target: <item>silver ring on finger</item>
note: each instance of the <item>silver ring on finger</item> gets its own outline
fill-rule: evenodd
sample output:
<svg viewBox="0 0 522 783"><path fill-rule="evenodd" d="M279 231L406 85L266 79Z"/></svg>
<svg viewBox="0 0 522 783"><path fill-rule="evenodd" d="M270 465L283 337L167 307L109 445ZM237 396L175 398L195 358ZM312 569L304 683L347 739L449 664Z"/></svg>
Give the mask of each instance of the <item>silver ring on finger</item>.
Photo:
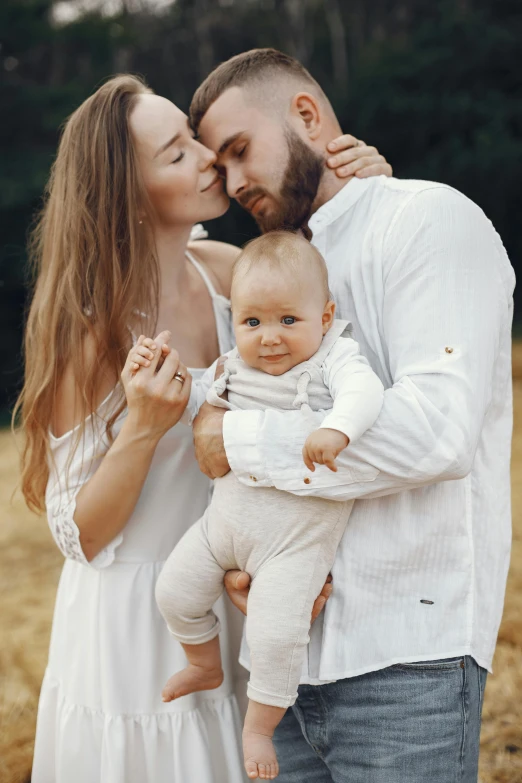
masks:
<svg viewBox="0 0 522 783"><path fill-rule="evenodd" d="M178 381L183 385L185 378L182 373L178 372L176 372L173 379Z"/></svg>

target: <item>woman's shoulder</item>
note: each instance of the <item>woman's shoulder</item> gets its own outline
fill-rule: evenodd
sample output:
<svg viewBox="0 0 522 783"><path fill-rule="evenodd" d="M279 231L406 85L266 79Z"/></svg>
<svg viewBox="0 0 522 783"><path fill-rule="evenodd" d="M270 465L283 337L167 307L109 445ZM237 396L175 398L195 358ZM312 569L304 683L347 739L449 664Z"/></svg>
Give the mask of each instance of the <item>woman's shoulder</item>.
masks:
<svg viewBox="0 0 522 783"><path fill-rule="evenodd" d="M203 239L188 243L188 248L193 254L203 265L219 293L229 298L230 294L232 268L237 258L241 252L241 249L233 245L223 242L212 240Z"/></svg>

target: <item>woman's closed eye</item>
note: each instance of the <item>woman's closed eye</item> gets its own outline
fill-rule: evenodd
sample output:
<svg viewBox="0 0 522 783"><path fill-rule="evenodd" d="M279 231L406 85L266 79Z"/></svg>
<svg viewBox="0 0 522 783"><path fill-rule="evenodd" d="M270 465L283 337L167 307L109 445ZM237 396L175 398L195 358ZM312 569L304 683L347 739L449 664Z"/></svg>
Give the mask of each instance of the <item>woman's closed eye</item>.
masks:
<svg viewBox="0 0 522 783"><path fill-rule="evenodd" d="M181 161L184 157L185 155L185 151L183 150L179 153L178 157L171 161L171 163L177 163ZM193 131L190 136L191 140L199 141L199 137L197 134L193 134Z"/></svg>

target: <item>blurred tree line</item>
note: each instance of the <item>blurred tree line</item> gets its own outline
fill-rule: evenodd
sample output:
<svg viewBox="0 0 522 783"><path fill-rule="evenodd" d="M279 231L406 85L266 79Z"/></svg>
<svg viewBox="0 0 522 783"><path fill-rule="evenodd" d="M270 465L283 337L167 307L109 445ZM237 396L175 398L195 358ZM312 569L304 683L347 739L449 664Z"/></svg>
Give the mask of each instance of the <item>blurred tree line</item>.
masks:
<svg viewBox="0 0 522 783"><path fill-rule="evenodd" d="M0 7L0 228L0 321L2 332L0 355L0 408L7 409L19 388L22 363L20 345L24 306L25 240L30 221L38 207L63 121L107 76L126 70L143 74L155 91L171 99L186 111L196 86L217 63L251 47L274 46L297 56L323 85L339 116L344 129L378 146L394 167L396 176L438 180L457 187L483 208L501 234L516 270L522 267L522 236L520 231L522 159L522 70L521 65L522 17L520 0L178 0L167 7L154 8L154 1L120 0L113 15L107 15L108 4L91 0L90 10L64 25L53 16L53 0L2 0ZM256 232L251 220L234 206L225 218L208 226L212 236L241 244Z"/></svg>

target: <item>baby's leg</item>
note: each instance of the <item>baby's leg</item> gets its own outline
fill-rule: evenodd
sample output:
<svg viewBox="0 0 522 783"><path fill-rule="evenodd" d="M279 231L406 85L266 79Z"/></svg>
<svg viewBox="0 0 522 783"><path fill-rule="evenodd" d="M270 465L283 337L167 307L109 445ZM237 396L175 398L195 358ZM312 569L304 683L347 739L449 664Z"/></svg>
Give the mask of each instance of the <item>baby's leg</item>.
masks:
<svg viewBox="0 0 522 783"><path fill-rule="evenodd" d="M223 591L224 572L217 562L209 546L205 528L205 516L189 529L172 552L160 574L156 586L156 601L172 635L181 643L188 659L188 666L169 679L162 693L163 701L169 701L192 692L219 687L223 680L219 642L219 621L211 609Z"/></svg>
<svg viewBox="0 0 522 783"><path fill-rule="evenodd" d="M249 704L243 735L243 747L246 771L250 778L273 779L279 773L272 737L287 708L295 702L308 641L313 604L327 577L332 561L331 547L318 543L302 548L297 541L296 546L290 548L260 567L252 583L248 599L247 636L251 657L251 675L248 687Z"/></svg>
<svg viewBox="0 0 522 783"><path fill-rule="evenodd" d="M199 645L192 645L182 644L188 661L188 666L171 676L162 690L162 701L168 702L197 691L216 689L223 683L223 674L219 642L219 637L213 639Z"/></svg>
<svg viewBox="0 0 522 783"><path fill-rule="evenodd" d="M243 748L245 769L249 778L253 780L257 778L271 780L279 775L279 767L275 750L272 739L275 730L286 712L284 708L270 706L249 700L243 731Z"/></svg>

